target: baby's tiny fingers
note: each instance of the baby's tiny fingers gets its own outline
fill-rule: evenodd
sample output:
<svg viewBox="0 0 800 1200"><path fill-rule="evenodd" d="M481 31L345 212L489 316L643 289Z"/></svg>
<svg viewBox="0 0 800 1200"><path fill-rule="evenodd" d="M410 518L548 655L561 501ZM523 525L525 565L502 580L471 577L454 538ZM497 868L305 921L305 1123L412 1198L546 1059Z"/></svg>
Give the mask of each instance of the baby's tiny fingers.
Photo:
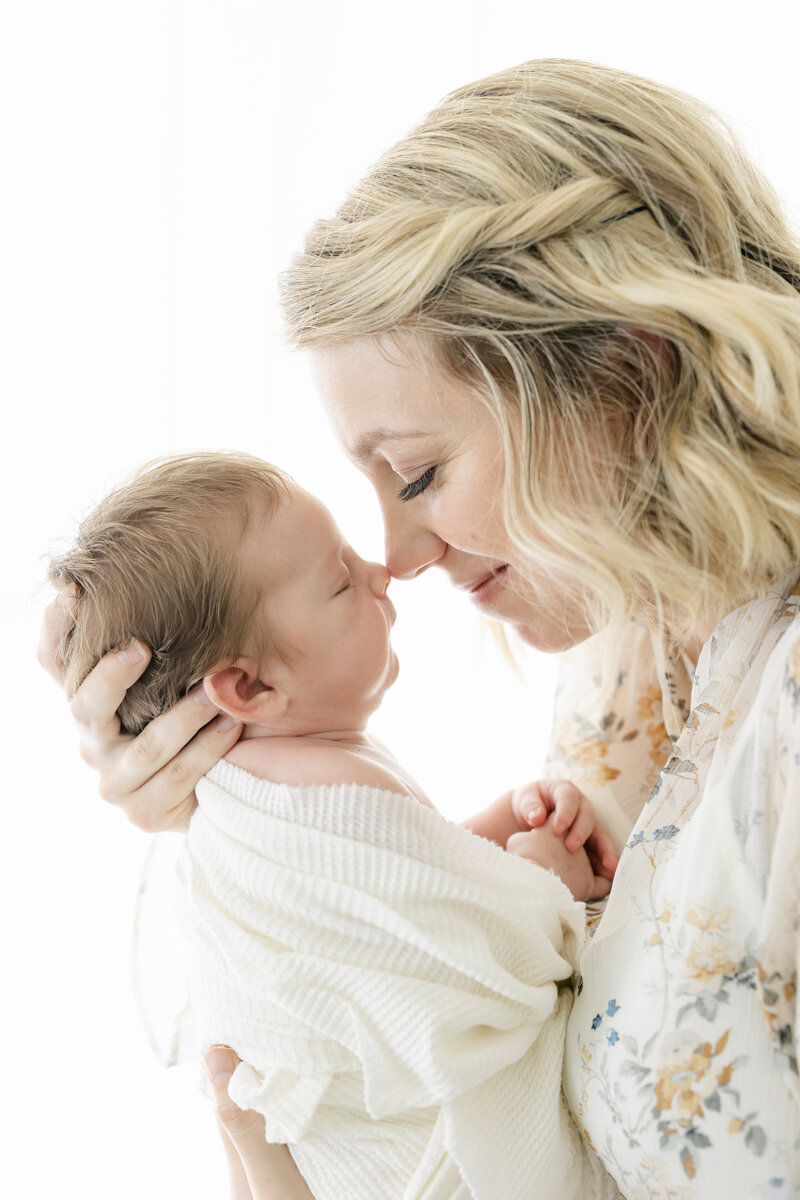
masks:
<svg viewBox="0 0 800 1200"><path fill-rule="evenodd" d="M580 807L579 812L565 838L565 845L568 851L575 853L586 843L595 827L595 819L593 811L590 805L586 803Z"/></svg>
<svg viewBox="0 0 800 1200"><path fill-rule="evenodd" d="M581 811L582 805L588 805L581 793L573 784L567 781L554 781L551 786L554 816L553 825L553 833L562 837L573 824ZM583 844L585 837L578 843L578 847Z"/></svg>
<svg viewBox="0 0 800 1200"><path fill-rule="evenodd" d="M543 799L538 783L530 783L516 788L512 793L512 807L517 816L533 828L540 826L548 819L548 809Z"/></svg>
<svg viewBox="0 0 800 1200"><path fill-rule="evenodd" d="M595 826L594 830L586 842L586 848L596 874L612 880L619 861L619 856L613 841L608 832L599 826Z"/></svg>
<svg viewBox="0 0 800 1200"><path fill-rule="evenodd" d="M531 833L519 832L508 838L505 848L508 853L523 857L527 857L536 844L535 839L531 837Z"/></svg>
<svg viewBox="0 0 800 1200"><path fill-rule="evenodd" d="M605 877L596 875L594 876L591 900L597 900L603 898L609 894L612 886L611 881Z"/></svg>

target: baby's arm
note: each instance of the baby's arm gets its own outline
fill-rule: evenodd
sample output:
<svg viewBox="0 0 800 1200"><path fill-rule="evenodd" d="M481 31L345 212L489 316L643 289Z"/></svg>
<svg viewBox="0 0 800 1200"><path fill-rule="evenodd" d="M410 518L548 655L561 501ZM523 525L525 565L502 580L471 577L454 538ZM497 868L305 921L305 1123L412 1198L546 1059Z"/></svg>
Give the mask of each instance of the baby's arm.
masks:
<svg viewBox="0 0 800 1200"><path fill-rule="evenodd" d="M555 871L570 888L577 899L596 899L608 893L618 860L612 839L596 822L591 804L575 786L566 780L542 780L507 792L486 809L464 822L465 827L478 835L494 841L510 852L527 858Z"/></svg>

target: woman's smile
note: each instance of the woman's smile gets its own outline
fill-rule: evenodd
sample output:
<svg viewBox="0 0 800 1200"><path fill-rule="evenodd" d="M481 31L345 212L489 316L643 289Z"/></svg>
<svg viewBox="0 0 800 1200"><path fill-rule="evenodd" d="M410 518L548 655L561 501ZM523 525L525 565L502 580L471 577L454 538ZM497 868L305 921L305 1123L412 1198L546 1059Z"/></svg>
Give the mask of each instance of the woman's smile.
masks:
<svg viewBox="0 0 800 1200"><path fill-rule="evenodd" d="M472 601L479 607L490 609L499 598L507 583L508 563L502 565L476 579L470 580L464 583L453 581L455 586L461 590L466 591Z"/></svg>

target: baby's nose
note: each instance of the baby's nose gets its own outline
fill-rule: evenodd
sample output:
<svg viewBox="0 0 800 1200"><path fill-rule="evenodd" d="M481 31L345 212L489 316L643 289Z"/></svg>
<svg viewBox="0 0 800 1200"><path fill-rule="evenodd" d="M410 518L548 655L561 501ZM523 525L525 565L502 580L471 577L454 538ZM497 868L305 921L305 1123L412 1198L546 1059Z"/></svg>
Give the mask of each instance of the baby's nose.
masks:
<svg viewBox="0 0 800 1200"><path fill-rule="evenodd" d="M369 575L370 587L376 597L382 597L386 594L391 578L389 571L383 564L377 563L371 563L369 566Z"/></svg>

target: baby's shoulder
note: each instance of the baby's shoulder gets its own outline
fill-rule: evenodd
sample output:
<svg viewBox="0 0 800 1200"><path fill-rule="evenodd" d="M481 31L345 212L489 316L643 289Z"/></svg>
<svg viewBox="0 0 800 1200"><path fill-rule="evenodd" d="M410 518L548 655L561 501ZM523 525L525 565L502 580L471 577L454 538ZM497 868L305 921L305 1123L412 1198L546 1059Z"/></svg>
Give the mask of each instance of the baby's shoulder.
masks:
<svg viewBox="0 0 800 1200"><path fill-rule="evenodd" d="M402 778L385 765L345 744L320 739L296 737L265 737L247 739L236 744L226 756L228 761L259 778L295 786L308 786L345 784L367 786L410 795L414 794Z"/></svg>

